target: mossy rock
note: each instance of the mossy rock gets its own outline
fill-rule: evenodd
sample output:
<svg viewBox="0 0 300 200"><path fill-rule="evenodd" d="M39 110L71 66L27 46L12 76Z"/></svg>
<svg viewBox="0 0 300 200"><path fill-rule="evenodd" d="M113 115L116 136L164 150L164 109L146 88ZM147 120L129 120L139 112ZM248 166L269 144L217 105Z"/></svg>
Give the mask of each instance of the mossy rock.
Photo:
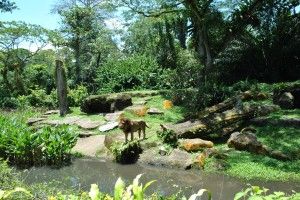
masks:
<svg viewBox="0 0 300 200"><path fill-rule="evenodd" d="M102 113L111 113L113 112L122 110L127 107L132 105L132 98L128 95L124 94L120 94L116 95L111 94L109 95L94 95L90 96L83 100L83 101L81 105L81 111L87 113L87 114Z"/></svg>
<svg viewBox="0 0 300 200"><path fill-rule="evenodd" d="M115 158L116 162L123 164L130 164L134 163L139 159L139 155L142 153L142 149L140 144L138 141L134 140L135 141L127 142L129 143L116 144L111 147L111 150Z"/></svg>

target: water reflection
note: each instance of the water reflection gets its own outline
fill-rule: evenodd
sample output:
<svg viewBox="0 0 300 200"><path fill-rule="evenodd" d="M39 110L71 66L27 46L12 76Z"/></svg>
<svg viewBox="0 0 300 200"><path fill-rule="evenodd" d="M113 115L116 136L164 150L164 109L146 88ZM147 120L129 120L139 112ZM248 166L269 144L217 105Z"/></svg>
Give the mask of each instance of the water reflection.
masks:
<svg viewBox="0 0 300 200"><path fill-rule="evenodd" d="M95 183L100 186L101 191L111 193L112 195L114 185L118 177L122 177L125 182L129 184L137 174L143 173L141 180L144 183L151 180L158 180L148 189L148 193L158 192L164 195L168 195L176 193L180 190L182 190L184 194L188 196L202 188L208 189L213 193L214 199L233 199L234 194L246 187L248 183L255 185L263 186L273 191L279 190L287 192L291 192L293 190L300 191L300 184L294 183L270 182L255 181L247 182L247 183L238 179L218 174L207 174L200 171L186 171L161 168L137 165L122 165L102 160L102 161L91 159L76 159L72 165L59 169L51 169L48 167L32 168L29 170L22 173L25 181L27 184L57 181L61 182L63 187L70 188L68 187L79 188L85 190L89 190L90 184Z"/></svg>

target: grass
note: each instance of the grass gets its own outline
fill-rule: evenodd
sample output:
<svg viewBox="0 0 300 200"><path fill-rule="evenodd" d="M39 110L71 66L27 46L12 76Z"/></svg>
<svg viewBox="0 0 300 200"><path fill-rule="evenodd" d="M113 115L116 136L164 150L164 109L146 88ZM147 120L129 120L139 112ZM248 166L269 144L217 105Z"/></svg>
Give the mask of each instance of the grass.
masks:
<svg viewBox="0 0 300 200"><path fill-rule="evenodd" d="M266 126L264 127L256 127L257 132L256 134L259 140L259 141L275 150L279 150L288 155L292 156L293 160L291 161L282 161L278 160L265 156L252 154L248 152L240 151L231 151L227 153L228 157L225 161L229 166L221 173L225 173L232 176L248 180L253 179L265 180L280 181L300 181L300 129L292 127L270 126ZM213 166L216 161L214 158L209 158L207 166L205 167L206 171L213 172L218 172ZM228 148L226 144L217 144L216 149L223 151Z"/></svg>
<svg viewBox="0 0 300 200"><path fill-rule="evenodd" d="M272 119L300 119L300 109L295 109L293 110L280 110L276 112L275 112L268 116Z"/></svg>
<svg viewBox="0 0 300 200"><path fill-rule="evenodd" d="M207 171L216 173L225 173L237 177L245 179L277 180L284 181L291 180L300 181L300 163L299 158L300 152L300 132L299 128L274 126L266 127L257 127L257 135L259 140L268 146L275 150L279 150L296 158L298 155L298 160L295 160L287 162L279 161L269 157L251 154L247 152L231 151L228 153L228 157L226 161L229 165L224 171L217 171L213 166L215 159L209 159L205 168ZM133 97L133 102L138 102L148 98L146 106L157 108L164 111L164 115L147 115L140 117L129 112L125 112L125 116L131 119L138 120L145 120L149 127L146 131L147 140L142 142L156 142L160 143L156 133L161 129L159 124L171 123L175 123L183 119L183 116L188 112L184 108L176 106L173 107L169 110L164 110L163 105L164 97L160 95L145 97L142 94L141 97L137 96ZM281 110L269 116L273 118L300 118L300 109L296 110ZM79 108L72 108L72 113L66 116L82 116L94 120L105 120L102 115L87 115L81 112ZM97 130L93 130L95 134L105 134L107 135L122 134L121 130L115 129L108 132L101 133ZM24 113L24 118L38 115L38 112L28 111ZM216 144L215 148L222 150L228 149L226 144ZM262 84L260 86L269 87L264 91L272 91L272 87ZM50 119L62 119L57 115L51 115ZM16 112L17 116L23 112Z"/></svg>

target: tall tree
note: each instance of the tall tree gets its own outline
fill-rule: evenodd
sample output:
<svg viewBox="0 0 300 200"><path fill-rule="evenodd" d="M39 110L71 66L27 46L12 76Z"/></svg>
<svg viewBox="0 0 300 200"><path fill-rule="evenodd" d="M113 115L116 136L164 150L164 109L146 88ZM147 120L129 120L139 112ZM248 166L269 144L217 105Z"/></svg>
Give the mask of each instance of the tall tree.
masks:
<svg viewBox="0 0 300 200"><path fill-rule="evenodd" d="M47 45L51 36L51 32L37 25L33 25L27 24L23 22L16 22L2 22L2 25L0 27L0 52L1 50L0 62L1 72L4 84L12 91L15 91L20 94L26 94L26 88L23 81L23 73L25 68L27 64L41 49ZM12 78L10 72L14 73Z"/></svg>
<svg viewBox="0 0 300 200"><path fill-rule="evenodd" d="M18 7L16 5L15 2L12 2L8 0L0 0L0 12L10 12Z"/></svg>

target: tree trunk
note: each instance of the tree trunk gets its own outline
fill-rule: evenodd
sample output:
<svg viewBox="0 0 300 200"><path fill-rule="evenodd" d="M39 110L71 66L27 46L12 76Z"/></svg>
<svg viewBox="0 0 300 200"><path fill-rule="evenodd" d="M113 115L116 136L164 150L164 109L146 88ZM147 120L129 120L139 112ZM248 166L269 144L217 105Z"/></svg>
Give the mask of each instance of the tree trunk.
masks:
<svg viewBox="0 0 300 200"><path fill-rule="evenodd" d="M56 78L57 94L59 102L60 116L65 116L69 110L67 99L67 82L66 77L65 70L63 67L63 62L59 60L56 60L56 74L55 72Z"/></svg>
<svg viewBox="0 0 300 200"><path fill-rule="evenodd" d="M80 60L80 42L79 37L76 37L75 42L74 50L75 62L75 83L78 84L81 82L81 77Z"/></svg>
<svg viewBox="0 0 300 200"><path fill-rule="evenodd" d="M12 86L8 79L8 67L5 63L4 66L1 72L2 73L3 81L7 89L8 87L9 91L12 91Z"/></svg>

